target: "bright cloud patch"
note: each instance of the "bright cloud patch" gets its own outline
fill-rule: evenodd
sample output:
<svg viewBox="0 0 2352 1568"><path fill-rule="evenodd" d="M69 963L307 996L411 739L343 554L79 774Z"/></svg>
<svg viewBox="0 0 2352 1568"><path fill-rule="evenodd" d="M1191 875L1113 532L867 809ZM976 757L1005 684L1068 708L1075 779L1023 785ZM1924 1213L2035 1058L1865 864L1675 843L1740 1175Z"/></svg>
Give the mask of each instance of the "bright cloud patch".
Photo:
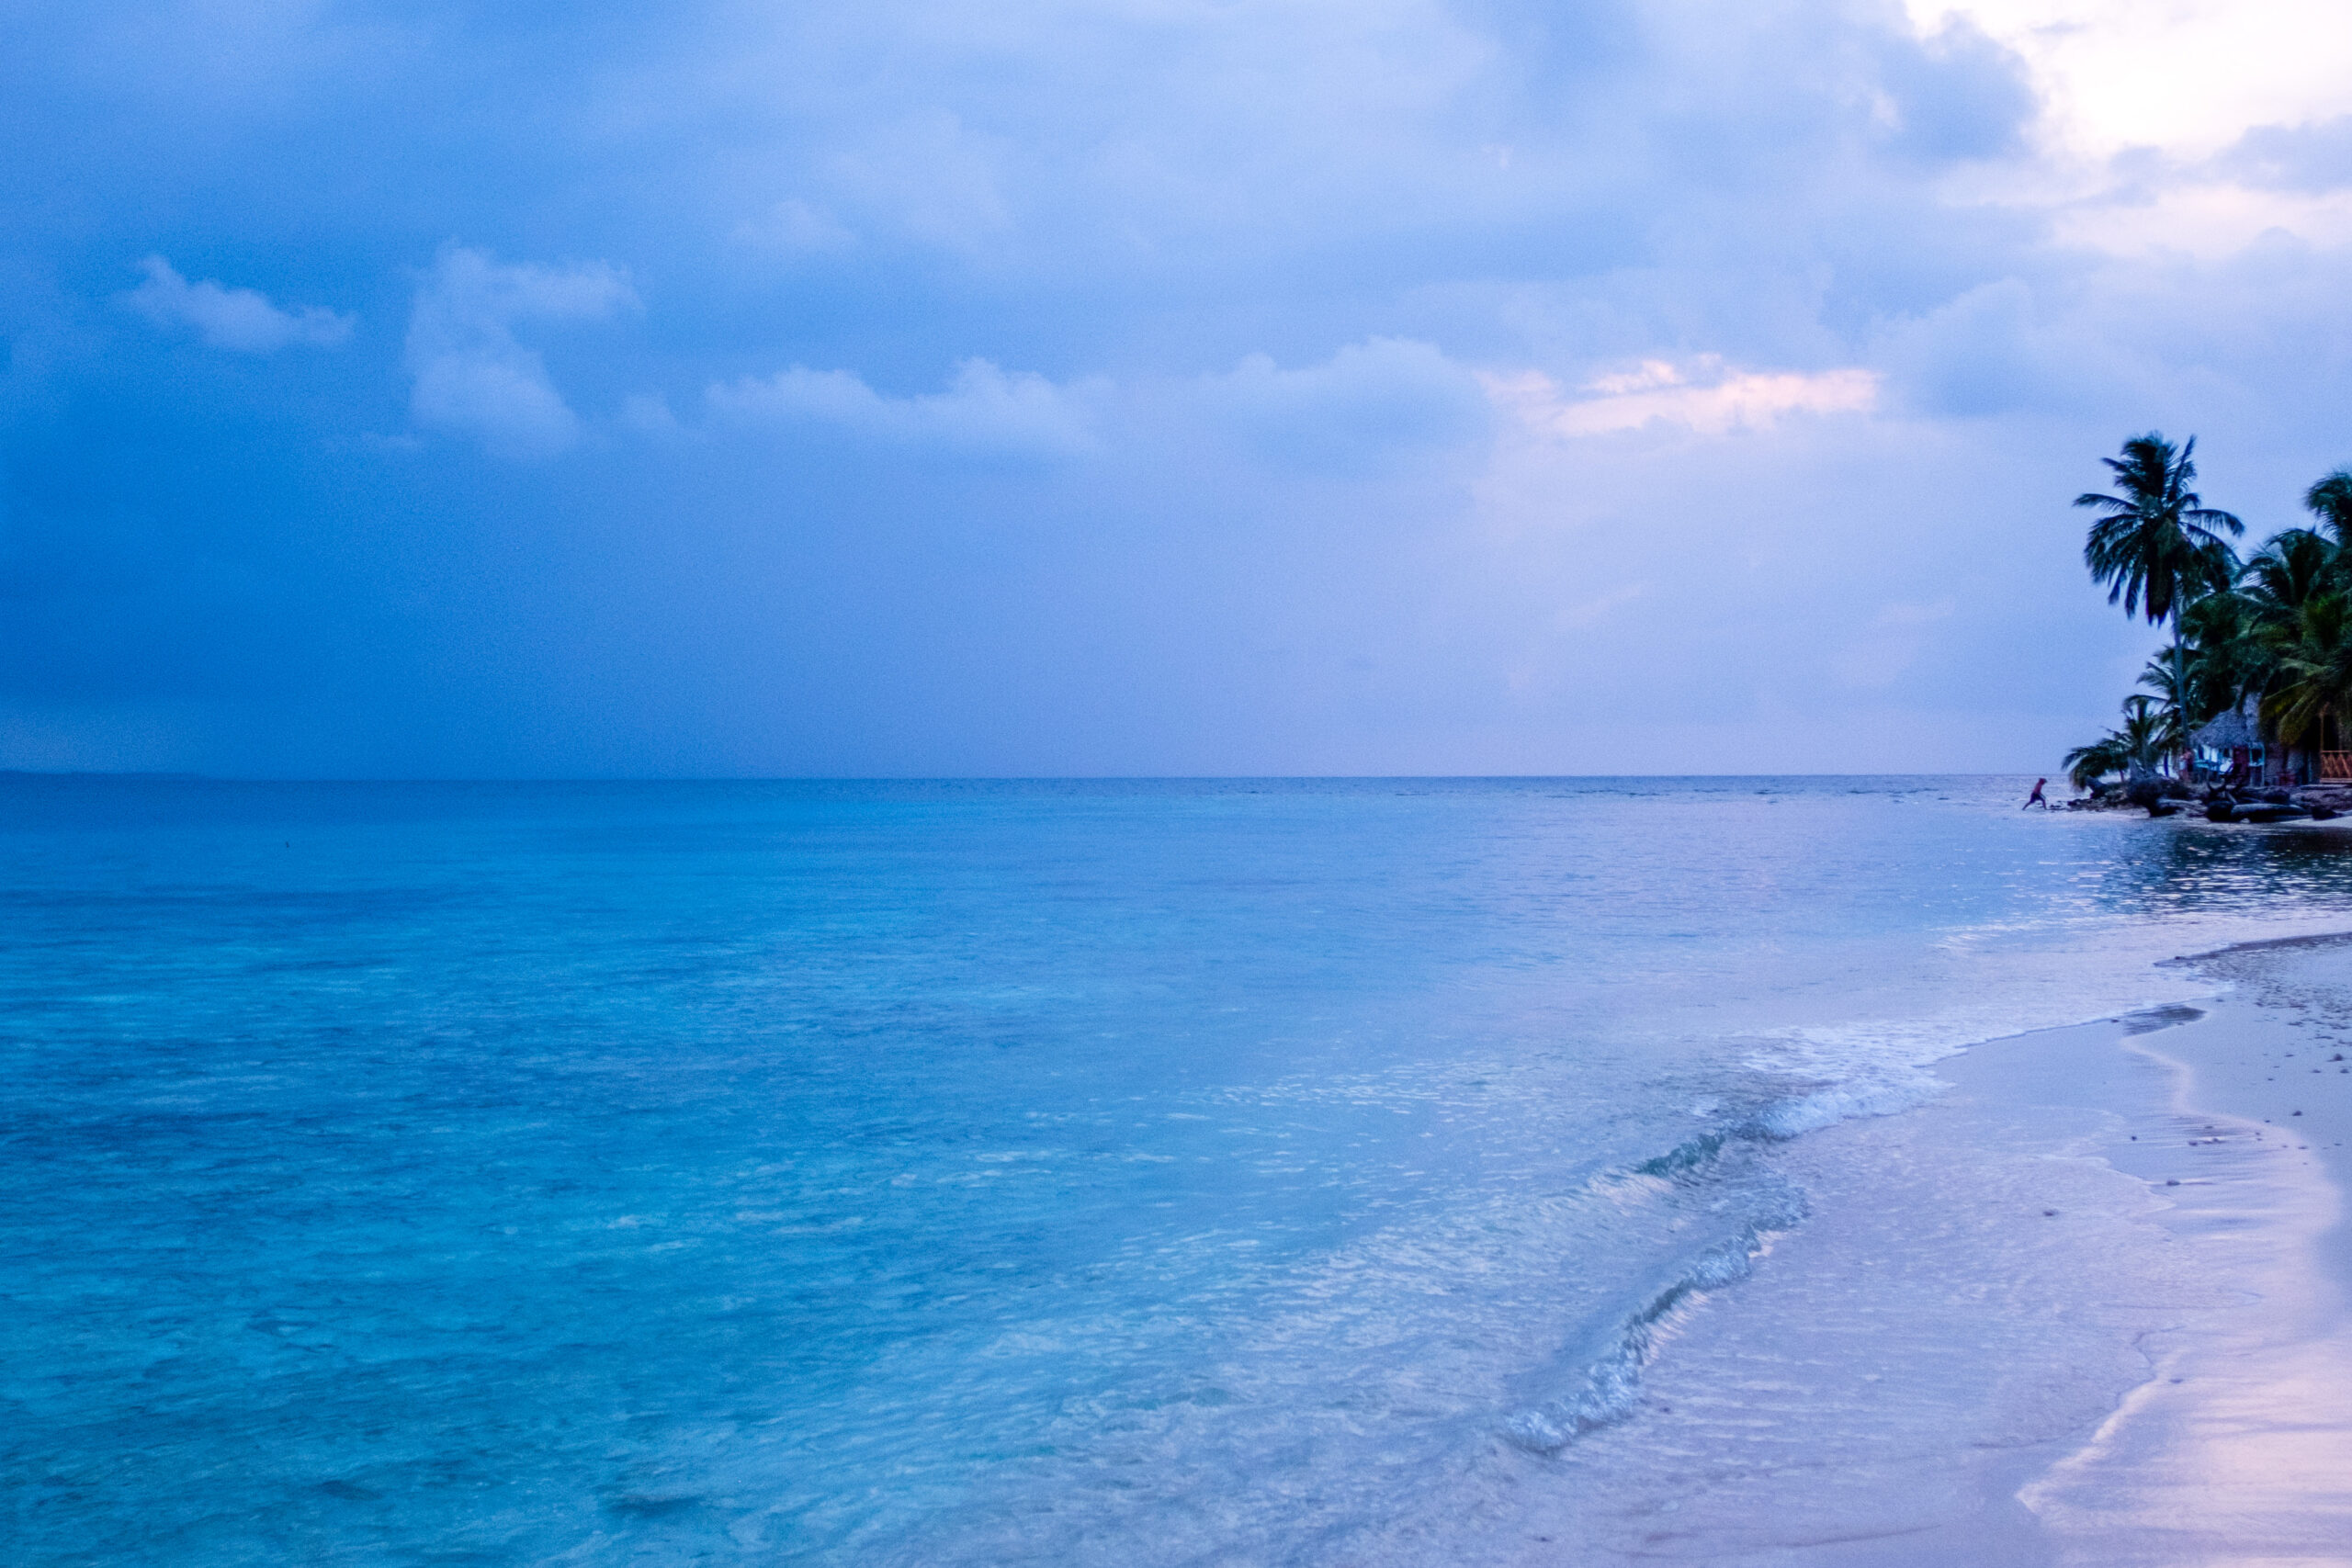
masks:
<svg viewBox="0 0 2352 1568"><path fill-rule="evenodd" d="M514 337L517 322L597 321L637 300L622 272L606 263L594 262L564 268L498 264L484 253L452 244L444 247L414 299L405 349L406 365L413 378L411 412L419 425L472 437L496 455L513 457L545 457L566 448L578 439L579 419L550 383L542 358Z"/></svg>
<svg viewBox="0 0 2352 1568"><path fill-rule="evenodd" d="M334 347L350 337L352 320L324 308L279 309L265 295L252 288L228 288L214 280L187 281L162 255L150 255L141 265L147 275L146 282L121 297L125 304L161 326L190 326L211 346L252 354L269 354L291 344Z"/></svg>
<svg viewBox="0 0 2352 1568"><path fill-rule="evenodd" d="M1983 171L1971 187L1977 198L2001 205L2024 200L2053 214L2055 237L2066 244L2117 254L2226 256L2277 231L2329 247L2352 240L2352 202L2341 196L2342 84L2352 68L2352 9L2335 0L2172 0L2155 6L2123 0L1905 0L1914 24L1924 34L1957 17L2016 53L2038 90L2042 159L2030 174L2011 167Z"/></svg>
<svg viewBox="0 0 2352 1568"><path fill-rule="evenodd" d="M1915 24L1927 30L1957 14L2024 57L2042 91L2053 130L2086 152L2103 153L2135 145L2199 152L2213 151L2252 126L2311 119L2341 111L2345 73L2352 69L2352 12L2336 0L2171 0L2152 6L2142 0L1905 0Z"/></svg>
<svg viewBox="0 0 2352 1568"><path fill-rule="evenodd" d="M1849 367L1814 373L1735 371L1710 355L1683 368L1664 360L1646 360L1632 370L1600 377L1584 386L1581 396L1566 394L1552 378L1536 372L1486 378L1488 395L1532 428L1561 437L1585 437L1636 430L1654 423L1681 427L1710 436L1767 426L1788 415L1864 412L1876 405L1880 379L1875 372Z"/></svg>
<svg viewBox="0 0 2352 1568"><path fill-rule="evenodd" d="M797 366L768 378L748 378L707 389L705 400L716 417L738 424L799 423L831 427L871 440L936 446L957 452L1050 456L1078 454L1094 446L1088 403L1091 387L1064 388L1033 373L1007 372L986 359L963 360L944 392L899 397L877 392L855 374L843 370L820 371Z"/></svg>

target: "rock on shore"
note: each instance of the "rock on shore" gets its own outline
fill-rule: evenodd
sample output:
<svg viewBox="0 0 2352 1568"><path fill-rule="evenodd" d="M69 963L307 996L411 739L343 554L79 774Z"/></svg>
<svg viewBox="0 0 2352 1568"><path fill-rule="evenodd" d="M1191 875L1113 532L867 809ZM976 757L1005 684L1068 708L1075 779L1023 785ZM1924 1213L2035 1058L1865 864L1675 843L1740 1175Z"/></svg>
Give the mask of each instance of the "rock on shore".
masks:
<svg viewBox="0 0 2352 1568"><path fill-rule="evenodd" d="M2309 785L2229 791L2236 810L2197 812L2199 820L2258 820L2283 808L2307 813L2315 821L2352 816L2352 780L2330 780ZM2067 810L2148 810L2159 815L2172 815L2164 807L2218 803L2222 798L2220 790L2198 790L2174 780L2141 780L2129 784L2109 784L2063 804Z"/></svg>

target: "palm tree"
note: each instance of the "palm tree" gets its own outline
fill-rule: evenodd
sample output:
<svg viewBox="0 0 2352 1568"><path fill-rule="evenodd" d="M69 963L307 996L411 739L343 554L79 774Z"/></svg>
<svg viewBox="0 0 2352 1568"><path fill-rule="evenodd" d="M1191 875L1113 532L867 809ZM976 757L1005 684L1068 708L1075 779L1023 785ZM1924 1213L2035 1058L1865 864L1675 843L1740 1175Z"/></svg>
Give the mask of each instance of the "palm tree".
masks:
<svg viewBox="0 0 2352 1568"><path fill-rule="evenodd" d="M2076 789L2088 790L2109 773L2121 772L2131 778L2152 773L2178 739L2177 723L2153 697L2136 693L2123 700L2124 726L2087 746L2075 748L2063 761Z"/></svg>
<svg viewBox="0 0 2352 1568"><path fill-rule="evenodd" d="M2181 715L2192 705L2187 699L2197 687L2195 662L2185 670L2165 658L2150 658L2140 675L2138 684L2153 696L2160 710L2176 727Z"/></svg>
<svg viewBox="0 0 2352 1568"><path fill-rule="evenodd" d="M2331 717L2352 712L2352 602L2339 592L2317 594L2301 604L2290 621L2267 629L2277 653L2278 667L2275 688L2263 705L2264 714L2277 728L2283 741L2292 746L2312 742L2304 749L2316 751L2324 742L2326 727Z"/></svg>
<svg viewBox="0 0 2352 1568"><path fill-rule="evenodd" d="M2151 624L2173 623L2175 690L2185 694L2188 684L2178 620L2181 611L2211 592L2227 587L2236 575L2236 563L2226 538L2242 535L2245 525L2234 514L2206 507L2189 486L2195 476L2193 436L2177 451L2158 432L2125 440L2120 457L2101 459L2112 471L2111 491L2079 494L2074 504L2103 513L2088 530L2084 558L2096 581L2110 588L2110 603L2121 602L2128 615L2144 614Z"/></svg>
<svg viewBox="0 0 2352 1568"><path fill-rule="evenodd" d="M2261 632L2271 617L2265 604L2245 588L2211 593L2182 610L2177 625L2188 649L2186 708L2199 722L2240 705L2247 695L2266 687L2276 663L2275 650ZM2165 660L2154 660L2143 674L2141 682L2163 694L2174 683Z"/></svg>
<svg viewBox="0 0 2352 1568"><path fill-rule="evenodd" d="M2121 770L2125 766L2113 732L2099 741L2071 750L2063 760L2068 778L2078 792L2088 792L2109 774Z"/></svg>
<svg viewBox="0 0 2352 1568"><path fill-rule="evenodd" d="M2257 615L2266 619L2290 620L2304 602L2329 589L2339 565L2339 547L2318 531L2291 527L2273 536L2246 561L2241 574L2240 590L2254 604Z"/></svg>
<svg viewBox="0 0 2352 1568"><path fill-rule="evenodd" d="M2161 761L2184 744L2185 735L2178 706L2137 692L2122 700L2125 723L2120 733L2126 740L2127 761L2134 761L2142 772L2154 772Z"/></svg>
<svg viewBox="0 0 2352 1568"><path fill-rule="evenodd" d="M2334 536L2334 542L2340 547L2352 542L2352 468L2339 468L2314 484L2305 492L2305 506L2321 519L2323 526Z"/></svg>
<svg viewBox="0 0 2352 1568"><path fill-rule="evenodd" d="M2209 594L2177 616L2177 630L2190 648L2189 682L2200 717L2235 705L2249 694L2267 689L2278 672L2279 650L2294 638L2293 626L2304 604L2338 588L2347 558L2335 543L2312 529L2290 528L2273 536L2245 562L2234 591Z"/></svg>

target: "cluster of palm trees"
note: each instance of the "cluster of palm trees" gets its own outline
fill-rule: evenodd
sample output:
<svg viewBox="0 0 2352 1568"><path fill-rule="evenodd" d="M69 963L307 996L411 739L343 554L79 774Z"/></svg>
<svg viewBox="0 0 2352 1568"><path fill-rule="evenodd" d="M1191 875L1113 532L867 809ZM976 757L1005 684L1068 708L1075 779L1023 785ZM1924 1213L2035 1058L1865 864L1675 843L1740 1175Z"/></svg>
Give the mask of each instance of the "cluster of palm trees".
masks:
<svg viewBox="0 0 2352 1568"><path fill-rule="evenodd" d="M2255 698L2262 719L2289 748L2316 752L2335 716L2352 716L2352 468L2339 468L2312 486L2303 499L2317 525L2285 529L2242 560L2231 542L2245 533L2240 518L2205 504L2195 491L2194 437L2177 449L2158 433L2127 439L2120 457L2103 459L2112 475L2109 491L2081 494L2075 504L2098 512L2085 544L2085 562L2114 604L2173 632L2172 648L2150 662L2139 683L2146 689L2123 700L2123 724L2099 740L2068 753L2065 764L2075 786L2087 789L2111 773L2138 778L2160 773L2186 750L2191 729Z"/></svg>

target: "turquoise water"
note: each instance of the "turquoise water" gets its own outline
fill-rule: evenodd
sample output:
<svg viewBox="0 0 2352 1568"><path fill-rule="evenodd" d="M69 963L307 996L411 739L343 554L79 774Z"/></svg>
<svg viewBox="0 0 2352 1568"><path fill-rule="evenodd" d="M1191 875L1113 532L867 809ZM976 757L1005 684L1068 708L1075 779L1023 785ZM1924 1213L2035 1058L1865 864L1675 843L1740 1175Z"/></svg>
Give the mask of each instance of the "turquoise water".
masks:
<svg viewBox="0 0 2352 1568"><path fill-rule="evenodd" d="M1080 784L292 784L1 778L0 1518L15 1562L41 1563L1343 1562L1376 1530L1389 1560L1450 1562L1446 1522L1498 1483L1568 1485L1584 1433L1636 1420L1659 1314L1701 1292L1727 1312L1765 1241L1804 1222L1808 1199L1775 1151L1839 1118L1895 1113L1934 1090L1923 1066L1970 1042L2191 994L2154 960L2233 938L2336 923L2352 903L2352 836L2018 812L2018 782L1969 779Z"/></svg>

